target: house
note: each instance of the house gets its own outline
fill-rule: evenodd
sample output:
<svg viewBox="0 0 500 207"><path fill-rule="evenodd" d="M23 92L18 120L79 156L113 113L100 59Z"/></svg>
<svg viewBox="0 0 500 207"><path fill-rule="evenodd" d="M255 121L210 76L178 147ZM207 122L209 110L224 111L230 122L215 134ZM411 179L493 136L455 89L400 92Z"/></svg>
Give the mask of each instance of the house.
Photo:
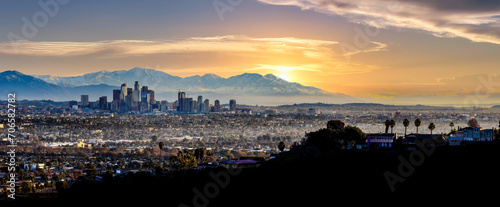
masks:
<svg viewBox="0 0 500 207"><path fill-rule="evenodd" d="M459 129L456 134L450 134L448 137L448 142L450 146L459 146L464 142L486 142L493 141L494 139L494 129L483 129L479 127L467 127L463 128L459 128Z"/></svg>
<svg viewBox="0 0 500 207"><path fill-rule="evenodd" d="M408 150L415 150L416 148L416 143L420 141L431 140L435 141L429 143L435 143L432 145L438 145L444 141L445 139L445 135L443 134L409 134L402 140L403 144L405 144Z"/></svg>
<svg viewBox="0 0 500 207"><path fill-rule="evenodd" d="M429 139L436 141L439 140L443 141L445 138L444 134L408 134L404 140L403 138L403 143L408 144L415 144L417 140L418 141L430 140Z"/></svg>
<svg viewBox="0 0 500 207"><path fill-rule="evenodd" d="M369 148L371 144L372 145L375 145L379 147L391 147L393 142L395 141L397 137L397 133L369 133L371 134L366 134L366 147Z"/></svg>

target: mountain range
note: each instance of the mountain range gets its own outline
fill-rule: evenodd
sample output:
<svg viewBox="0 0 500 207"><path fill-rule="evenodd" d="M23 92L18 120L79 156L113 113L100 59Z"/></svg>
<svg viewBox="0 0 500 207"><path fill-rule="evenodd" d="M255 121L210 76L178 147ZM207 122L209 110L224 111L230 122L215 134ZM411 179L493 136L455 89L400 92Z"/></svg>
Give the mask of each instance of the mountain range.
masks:
<svg viewBox="0 0 500 207"><path fill-rule="evenodd" d="M20 99L49 99L58 101L73 100L80 100L80 95L88 93L91 101L97 99L101 96L108 96L109 101L112 96L112 89L118 89L122 83L126 83L129 88L133 88L135 81L139 81L140 86L148 86L150 90L154 90L156 99L172 101L176 100L178 90L184 91L190 96L194 98L201 95L212 100L219 99L222 103L232 98L239 100L239 103L254 104L269 104L273 105L315 101L319 102L336 103L359 102L357 99L341 93L332 93L313 87L287 81L277 77L272 74L262 75L254 73L246 73L226 78L213 74L197 75L183 78L171 75L161 71L150 69L134 68L129 70L109 71L104 71L89 73L79 76L66 77L46 75L28 75L15 71L7 71L0 73L0 90L5 94L13 91L17 92Z"/></svg>

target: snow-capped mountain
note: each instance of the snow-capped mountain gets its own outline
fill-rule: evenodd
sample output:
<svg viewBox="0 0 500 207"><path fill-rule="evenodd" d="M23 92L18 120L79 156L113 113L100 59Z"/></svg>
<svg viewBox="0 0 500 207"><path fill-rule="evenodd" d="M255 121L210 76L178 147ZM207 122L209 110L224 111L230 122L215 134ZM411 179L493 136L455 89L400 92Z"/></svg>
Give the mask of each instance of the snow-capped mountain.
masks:
<svg viewBox="0 0 500 207"><path fill-rule="evenodd" d="M252 73L246 73L226 78L213 74L197 75L183 78L152 69L135 68L128 70L95 72L79 76L67 77L40 75L29 76L15 71L8 71L0 73L0 77L5 88L2 90L21 90L27 99L79 100L81 94L90 94L92 100L105 95L111 98L113 89L119 89L122 83L126 83L128 88L133 88L135 81L139 81L140 87L148 86L150 90L154 90L157 100L165 99L172 101L176 99L177 90L185 91L188 95L195 96L199 95L223 101L226 99L235 98L252 102L247 104L259 104L271 103L282 104L302 102L323 102L336 103L357 102L358 100L344 94L327 92L317 88L286 81L271 74L263 75ZM269 102L258 102L269 98Z"/></svg>
<svg viewBox="0 0 500 207"><path fill-rule="evenodd" d="M173 76L163 72L151 69L133 68L134 69L109 72L105 71L90 73L80 76L69 77L49 76L35 76L45 81L61 86L80 86L104 84L118 86L126 82L128 87L132 87L135 81L139 81L140 85L146 85L158 92L171 92L180 89L184 91L195 92L239 93L237 94L258 95L288 96L303 95L329 95L329 93L320 89L286 81L270 74L264 76L254 73L246 73L227 78L223 78L214 74L206 74L202 76L197 75L183 78L177 76Z"/></svg>

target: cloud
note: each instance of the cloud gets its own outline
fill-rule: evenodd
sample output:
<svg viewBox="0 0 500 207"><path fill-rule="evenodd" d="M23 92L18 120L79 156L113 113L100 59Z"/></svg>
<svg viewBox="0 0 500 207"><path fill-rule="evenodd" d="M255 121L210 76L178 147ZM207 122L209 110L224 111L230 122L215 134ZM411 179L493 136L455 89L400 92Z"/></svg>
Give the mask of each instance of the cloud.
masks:
<svg viewBox="0 0 500 207"><path fill-rule="evenodd" d="M233 52L237 51L244 52L269 51L284 52L289 50L300 49L307 52L322 51L333 45L337 44L337 42L320 40L306 39L302 39L290 37L276 38L252 38L244 36L237 36L230 35L226 36L202 37L196 37L177 40L154 41L144 40L115 40L92 42L48 42L44 41L38 42L26 41L6 42L0 43L0 53L22 55L47 56L71 56L91 54L106 50L113 51L114 55L137 55L167 53L192 52Z"/></svg>
<svg viewBox="0 0 500 207"><path fill-rule="evenodd" d="M395 27L415 29L428 31L439 37L460 37L468 39L475 42L487 42L496 44L500 44L500 1L494 0L420 0L416 1L402 0L359 0L355 1L341 0L258 0L264 3L278 5L293 5L305 10L313 10L319 12L345 16L354 22L361 23L380 28Z"/></svg>
<svg viewBox="0 0 500 207"><path fill-rule="evenodd" d="M218 67L250 69L265 65L301 68L301 70L318 71L343 74L366 72L372 68L355 63L345 62L345 54L338 54L334 49L339 43L335 41L297 38L293 37L265 38L257 38L240 35L228 35L224 36L196 37L172 40L114 40L91 42L52 42L42 41L38 42L28 41L0 42L0 54L24 58L37 57L49 57L53 59L62 58L67 58L99 60L109 60L137 58L152 58L149 62L157 62L158 59L171 60L170 63L177 62L177 68L186 69L204 67ZM383 50L387 45L380 43L373 43L367 47L347 55ZM178 59L179 55L194 60L183 63L172 59ZM210 57L214 59L207 61Z"/></svg>

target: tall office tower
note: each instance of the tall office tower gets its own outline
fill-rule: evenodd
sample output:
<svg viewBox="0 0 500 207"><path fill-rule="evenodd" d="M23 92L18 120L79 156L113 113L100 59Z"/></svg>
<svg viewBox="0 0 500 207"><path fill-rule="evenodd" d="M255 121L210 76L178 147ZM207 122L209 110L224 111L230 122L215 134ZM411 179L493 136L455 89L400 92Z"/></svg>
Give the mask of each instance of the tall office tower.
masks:
<svg viewBox="0 0 500 207"><path fill-rule="evenodd" d="M141 92L148 92L148 86L143 86Z"/></svg>
<svg viewBox="0 0 500 207"><path fill-rule="evenodd" d="M121 86L121 91L120 100L125 100L127 93L127 88L126 83L123 83Z"/></svg>
<svg viewBox="0 0 500 207"><path fill-rule="evenodd" d="M141 95L141 104L148 104L149 99L148 98L148 93L146 92L142 92Z"/></svg>
<svg viewBox="0 0 500 207"><path fill-rule="evenodd" d="M215 100L214 105L214 112L220 112L220 104L219 100Z"/></svg>
<svg viewBox="0 0 500 207"><path fill-rule="evenodd" d="M182 112L184 111L184 100L186 96L185 92L180 92L179 90L178 95L178 106L177 111Z"/></svg>
<svg viewBox="0 0 500 207"><path fill-rule="evenodd" d="M121 90L120 89L116 89L114 90L113 91L113 101L117 100L118 101L120 100L121 92Z"/></svg>
<svg viewBox="0 0 500 207"><path fill-rule="evenodd" d="M119 111L120 109L120 101L121 91L120 89L116 89L114 90L113 91L113 99L111 105L111 110L115 111Z"/></svg>
<svg viewBox="0 0 500 207"><path fill-rule="evenodd" d="M134 88L134 90L140 90L139 85L139 81L135 81Z"/></svg>
<svg viewBox="0 0 500 207"><path fill-rule="evenodd" d="M209 112L210 109L209 104L209 99L205 99L204 104L204 111L202 112Z"/></svg>
<svg viewBox="0 0 500 207"><path fill-rule="evenodd" d="M230 111L236 111L236 100L232 99L229 101Z"/></svg>
<svg viewBox="0 0 500 207"><path fill-rule="evenodd" d="M127 95L125 100L126 104L126 111L127 111L131 110L132 102L132 91L131 93Z"/></svg>
<svg viewBox="0 0 500 207"><path fill-rule="evenodd" d="M198 107L199 105L197 100L193 100L192 103L191 107L191 111L189 112L196 113L198 112Z"/></svg>
<svg viewBox="0 0 500 207"><path fill-rule="evenodd" d="M193 98L185 98L184 101L184 111L182 112L190 112L192 111L193 103Z"/></svg>
<svg viewBox="0 0 500 207"><path fill-rule="evenodd" d="M155 95L154 90L148 90L148 93L150 97L149 98L149 104L151 105L156 103L155 99Z"/></svg>
<svg viewBox="0 0 500 207"><path fill-rule="evenodd" d="M134 108L134 109L138 110L139 104L141 100L141 93L138 81L135 81L133 93L132 91L132 105Z"/></svg>
<svg viewBox="0 0 500 207"><path fill-rule="evenodd" d="M197 100L197 104L196 109L197 107L197 112L203 112L203 106L204 106L203 102L203 98L200 94L200 96L198 96Z"/></svg>
<svg viewBox="0 0 500 207"><path fill-rule="evenodd" d="M103 96L99 98L99 108L102 110L107 110L107 96Z"/></svg>
<svg viewBox="0 0 500 207"><path fill-rule="evenodd" d="M89 103L89 95L81 95L81 104L83 108L88 107Z"/></svg>

